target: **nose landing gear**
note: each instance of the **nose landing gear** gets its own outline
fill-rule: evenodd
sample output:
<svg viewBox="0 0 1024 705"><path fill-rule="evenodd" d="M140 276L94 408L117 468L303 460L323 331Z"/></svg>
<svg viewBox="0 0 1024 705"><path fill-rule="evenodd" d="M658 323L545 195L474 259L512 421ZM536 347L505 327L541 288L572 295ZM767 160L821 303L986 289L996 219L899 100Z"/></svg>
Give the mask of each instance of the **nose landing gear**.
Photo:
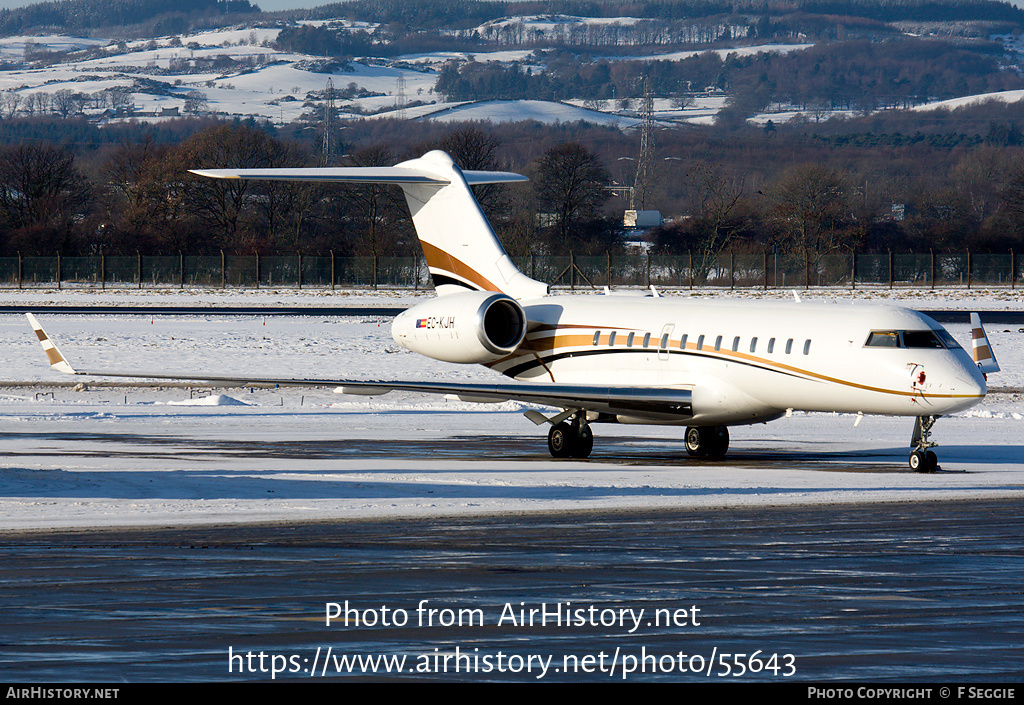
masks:
<svg viewBox="0 0 1024 705"><path fill-rule="evenodd" d="M919 473L933 473L940 469L937 462L937 455L929 448L936 447L936 443L930 441L931 429L938 417L934 416L917 417L910 445L914 449L909 455L909 465L912 470Z"/></svg>

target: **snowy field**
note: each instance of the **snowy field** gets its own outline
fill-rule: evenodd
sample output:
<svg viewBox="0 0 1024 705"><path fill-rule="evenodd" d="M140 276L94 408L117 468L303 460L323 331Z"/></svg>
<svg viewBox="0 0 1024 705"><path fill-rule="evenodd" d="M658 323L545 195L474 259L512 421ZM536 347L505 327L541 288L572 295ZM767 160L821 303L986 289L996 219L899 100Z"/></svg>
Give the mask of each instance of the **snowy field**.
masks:
<svg viewBox="0 0 1024 705"><path fill-rule="evenodd" d="M730 455L719 463L689 459L681 444L682 428L598 424L594 454L588 461L557 461L547 455L546 432L523 417L523 404L479 405L411 395L356 397L337 395L331 388L221 389L199 386L101 386L51 371L23 315L1 314L0 321L5 367L0 395L0 527L4 529L242 523L558 511L745 506L1024 497L1024 334L1019 326L987 326L1003 372L990 377L990 386L1001 389L972 410L939 421L934 429L942 472L932 475L911 474L906 464L912 419L868 416L855 428L853 415L799 414L764 425L732 428ZM84 316L48 314L39 318L72 363L83 367L334 378L487 380L492 374L482 367L451 365L423 358L394 345L386 317L342 318L323 316ZM409 305L419 299L408 292L347 294L318 291L0 291L0 304L26 307L43 304L266 305ZM1024 310L1019 291L902 293L899 303L921 309ZM970 338L966 315L948 330L966 347ZM893 292L859 290L858 300L887 300ZM807 297L846 298L851 292L814 292Z"/></svg>

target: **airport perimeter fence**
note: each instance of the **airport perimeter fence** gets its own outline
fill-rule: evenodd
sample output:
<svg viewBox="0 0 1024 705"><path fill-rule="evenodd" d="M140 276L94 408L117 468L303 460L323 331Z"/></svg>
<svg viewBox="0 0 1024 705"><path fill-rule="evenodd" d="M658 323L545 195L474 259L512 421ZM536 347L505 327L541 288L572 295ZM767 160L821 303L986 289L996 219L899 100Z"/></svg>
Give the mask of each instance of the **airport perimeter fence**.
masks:
<svg viewBox="0 0 1024 705"><path fill-rule="evenodd" d="M1012 251L1005 254L943 253L909 254L900 253L872 254L848 253L809 256L766 252L752 254L724 253L704 258L694 255L669 256L642 254L583 256L531 256L511 258L525 274L558 288L583 289L610 287L801 289L820 287L928 288L945 287L1016 287L1024 275L1020 258ZM0 257L0 286L22 288L196 288L252 288L269 287L429 289L430 277L423 257L345 257L330 255L183 255L155 256L32 256Z"/></svg>

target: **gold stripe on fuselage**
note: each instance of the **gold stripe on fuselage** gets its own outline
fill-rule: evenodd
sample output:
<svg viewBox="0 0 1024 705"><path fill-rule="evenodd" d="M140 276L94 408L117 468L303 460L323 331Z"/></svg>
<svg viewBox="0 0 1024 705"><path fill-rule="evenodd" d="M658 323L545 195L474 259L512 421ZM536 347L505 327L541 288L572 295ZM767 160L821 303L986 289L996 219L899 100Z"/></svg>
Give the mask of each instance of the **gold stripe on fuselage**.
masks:
<svg viewBox="0 0 1024 705"><path fill-rule="evenodd" d="M679 354L697 354L708 358L741 362L782 374L794 374L811 380L841 385L862 390L906 397L930 399L980 398L985 395L927 393L919 390L900 391L868 385L823 374L804 368L775 361L752 354L726 349L715 350L706 343L701 349L695 342L688 342L684 351L679 346L681 339L670 339L668 346L652 345L645 347L635 344L629 347L624 344L607 347L610 334L602 333L597 346L593 344L593 335L559 334L558 331L569 328L585 328L585 326L544 326L544 333L554 332L554 336L529 334L516 352L509 356L488 364L492 368L502 366L507 369L534 359L551 361L551 359L568 353L587 352L594 354L606 353L639 352ZM608 328L592 326L589 330L595 331ZM631 329L615 329L616 333Z"/></svg>

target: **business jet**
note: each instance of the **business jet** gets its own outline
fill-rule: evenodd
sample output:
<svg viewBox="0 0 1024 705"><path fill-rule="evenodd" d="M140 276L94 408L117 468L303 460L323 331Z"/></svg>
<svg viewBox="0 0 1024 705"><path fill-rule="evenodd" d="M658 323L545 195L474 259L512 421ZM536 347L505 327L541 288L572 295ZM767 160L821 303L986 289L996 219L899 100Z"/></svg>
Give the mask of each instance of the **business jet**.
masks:
<svg viewBox="0 0 1024 705"><path fill-rule="evenodd" d="M233 377L191 373L123 372L73 369L31 314L27 314L54 368L70 374L290 385L333 385L350 394L381 394L397 390L446 395L481 403L515 400L558 410L547 414L531 408L524 415L537 425L548 424L549 453L558 458L587 458L594 447L592 425L601 423L678 425L685 427L683 443L690 456L722 457L728 451L730 426L766 422L799 411L868 414L915 417L909 464L914 471L933 472L939 467L930 436L935 419L979 404L987 392L985 374L999 370L978 314L972 314L974 359L934 320L914 310L884 305L682 300L651 294L551 295L547 285L520 272L501 246L472 193L472 185L525 181L523 176L505 172L462 171L446 153L436 151L392 167L295 169L196 170L192 173L211 178L397 184L403 189L437 295L397 315L392 327L393 340L409 350L445 362L483 365L516 382L470 383Z"/></svg>

